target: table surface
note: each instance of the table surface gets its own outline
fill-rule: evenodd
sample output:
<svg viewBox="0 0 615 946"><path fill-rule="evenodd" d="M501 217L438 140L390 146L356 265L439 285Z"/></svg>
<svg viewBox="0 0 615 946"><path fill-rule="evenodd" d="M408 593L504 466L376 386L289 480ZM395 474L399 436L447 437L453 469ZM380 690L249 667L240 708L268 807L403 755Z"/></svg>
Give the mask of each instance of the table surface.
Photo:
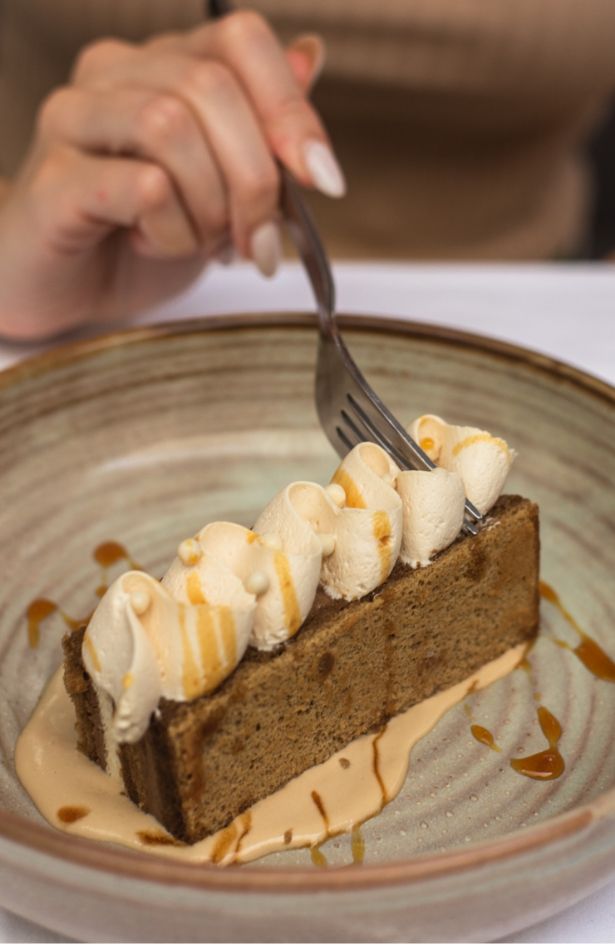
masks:
<svg viewBox="0 0 615 946"><path fill-rule="evenodd" d="M614 384L615 380L615 267L597 264L503 265L424 265L347 263L335 266L339 311L388 316L454 327L517 343L573 364ZM299 311L314 308L303 271L296 265L286 265L272 281L263 281L247 263L229 267L212 267L184 294L132 320L132 324L144 324L210 314L258 311ZM615 882L547 921L507 938L506 942L612 943L615 939ZM66 940L0 909L0 942L61 942ZM44 347L0 343L0 370ZM98 334L102 329L92 329L71 335L70 339Z"/></svg>

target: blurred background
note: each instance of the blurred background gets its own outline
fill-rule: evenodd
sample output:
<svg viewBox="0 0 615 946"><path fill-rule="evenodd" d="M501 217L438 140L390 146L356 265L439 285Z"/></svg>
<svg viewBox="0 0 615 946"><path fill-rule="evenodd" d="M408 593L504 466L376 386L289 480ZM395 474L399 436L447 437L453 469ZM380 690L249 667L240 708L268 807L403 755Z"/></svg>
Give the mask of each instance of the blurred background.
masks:
<svg viewBox="0 0 615 946"><path fill-rule="evenodd" d="M541 260L607 258L615 255L615 123L612 94L615 87L615 4L610 0L367 0L256 0L243 4L264 13L284 39L306 32L321 33L327 45L327 61L313 96L330 131L348 180L348 197L340 202L311 197L329 250L336 258L418 260ZM65 82L78 49L90 40L112 35L136 41L164 30L189 28L203 20L205 4L195 0L0 0L0 175L11 178L26 150L37 105L52 87Z"/></svg>

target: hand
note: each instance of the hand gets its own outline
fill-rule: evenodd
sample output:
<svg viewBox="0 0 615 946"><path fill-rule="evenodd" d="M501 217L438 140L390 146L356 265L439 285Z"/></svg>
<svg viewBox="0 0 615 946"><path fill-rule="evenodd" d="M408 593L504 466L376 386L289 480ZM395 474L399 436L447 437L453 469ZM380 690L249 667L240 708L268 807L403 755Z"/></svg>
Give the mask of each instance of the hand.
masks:
<svg viewBox="0 0 615 946"><path fill-rule="evenodd" d="M274 158L281 160L303 184L337 197L344 192L344 182L321 122L306 97L322 58L322 46L316 37L303 38L284 51L263 19L252 12L239 12L185 34L165 35L139 46L108 39L87 47L78 58L71 84L53 93L41 107L31 150L0 211L0 334L21 339L44 337L85 322L118 319L174 293L194 279L208 260L233 248L243 256L252 259L265 275L272 275L281 256L277 213L279 180Z"/></svg>

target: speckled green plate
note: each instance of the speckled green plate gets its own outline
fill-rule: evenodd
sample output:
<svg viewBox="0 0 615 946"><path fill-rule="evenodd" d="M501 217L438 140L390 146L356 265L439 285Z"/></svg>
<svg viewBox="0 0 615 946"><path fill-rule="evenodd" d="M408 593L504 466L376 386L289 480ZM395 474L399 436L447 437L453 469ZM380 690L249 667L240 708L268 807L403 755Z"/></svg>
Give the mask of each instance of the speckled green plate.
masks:
<svg viewBox="0 0 615 946"><path fill-rule="evenodd" d="M520 669L471 701L474 718L492 731L503 751L496 753L472 739L467 709L459 705L416 747L403 793L365 828L366 864L353 866L349 838L339 836L324 847L330 868L315 869L306 850L277 855L244 868L201 868L163 861L64 835L45 825L16 780L13 761L14 744L58 658L63 621L57 616L44 623L38 647L29 644L25 611L34 596L52 596L71 614L87 613L101 574L91 552L103 540L118 540L153 574L161 572L179 540L210 518L229 518L248 524L276 490L294 477L326 480L336 460L317 423L312 397L316 336L312 318L279 315L229 318L125 332L55 350L0 375L0 807L0 904L76 938L118 940L482 940L495 938L545 917L606 882L615 871L615 684L596 678L572 652L553 643L555 636L575 646L579 639L551 604L543 602L543 630L531 657L532 673ZM615 393L612 388L544 357L488 340L405 323L353 318L345 321L348 344L376 389L402 419L428 411L504 435L520 452L509 487L539 501L542 515L542 571L582 627L615 657ZM536 716L536 692L563 726L564 776L548 782L533 781L514 772L508 760L546 747Z"/></svg>

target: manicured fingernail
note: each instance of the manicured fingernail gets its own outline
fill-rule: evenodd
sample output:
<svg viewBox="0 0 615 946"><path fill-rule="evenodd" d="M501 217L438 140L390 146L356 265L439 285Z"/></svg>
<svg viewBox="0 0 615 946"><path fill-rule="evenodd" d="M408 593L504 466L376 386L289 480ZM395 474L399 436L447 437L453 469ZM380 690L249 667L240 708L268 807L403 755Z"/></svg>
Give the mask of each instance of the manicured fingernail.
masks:
<svg viewBox="0 0 615 946"><path fill-rule="evenodd" d="M339 165L330 148L321 141L310 141L305 145L304 152L305 162L315 187L327 196L336 197L342 197L346 191L346 186L343 174Z"/></svg>
<svg viewBox="0 0 615 946"><path fill-rule="evenodd" d="M281 241L279 227L274 222L268 221L254 230L251 237L250 254L254 262L262 274L267 277L273 276L278 267L282 253Z"/></svg>

